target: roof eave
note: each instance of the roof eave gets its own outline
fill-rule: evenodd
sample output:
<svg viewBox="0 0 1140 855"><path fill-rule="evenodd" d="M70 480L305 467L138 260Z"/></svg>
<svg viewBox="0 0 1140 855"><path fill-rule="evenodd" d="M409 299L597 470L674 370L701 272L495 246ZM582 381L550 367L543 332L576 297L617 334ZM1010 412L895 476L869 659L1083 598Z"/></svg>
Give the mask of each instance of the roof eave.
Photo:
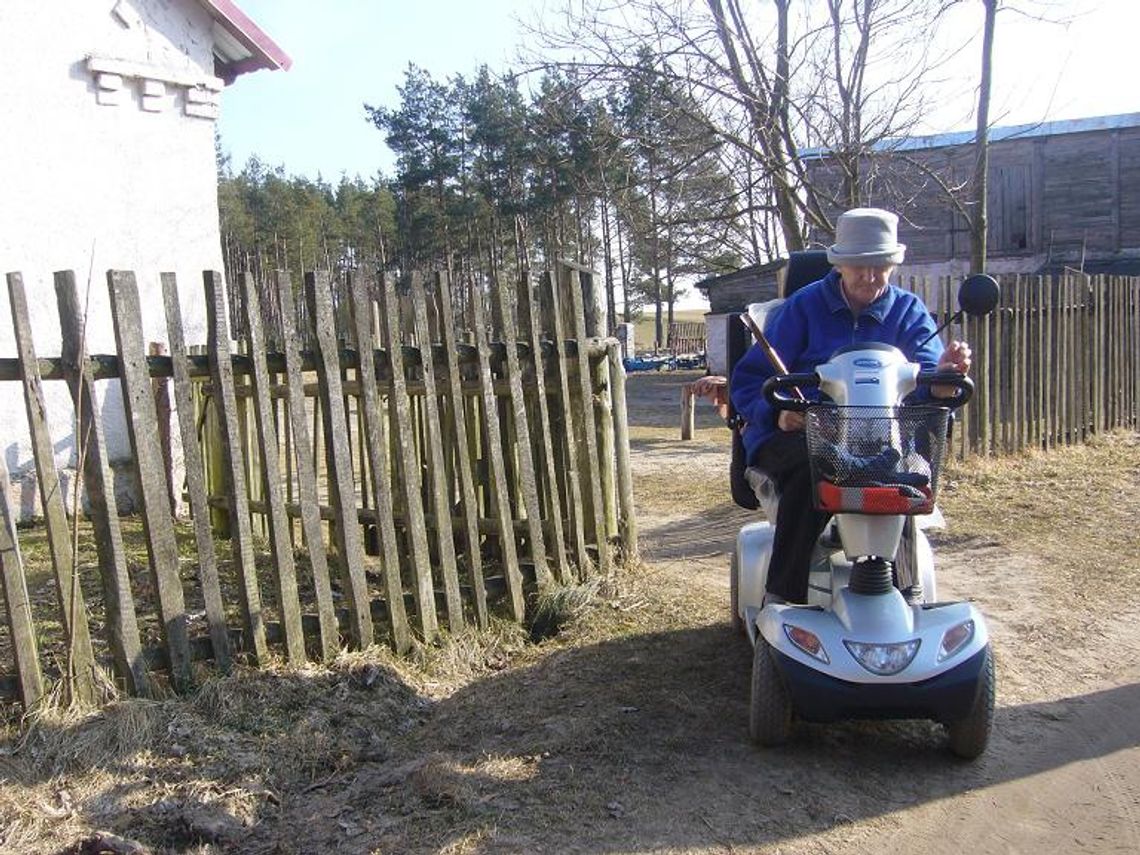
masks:
<svg viewBox="0 0 1140 855"><path fill-rule="evenodd" d="M236 44L224 45L225 39L215 39L215 54L218 75L229 83L241 74L258 70L288 70L292 64L292 59L231 0L198 0L207 10L218 26ZM234 50L235 46L240 46L241 52Z"/></svg>

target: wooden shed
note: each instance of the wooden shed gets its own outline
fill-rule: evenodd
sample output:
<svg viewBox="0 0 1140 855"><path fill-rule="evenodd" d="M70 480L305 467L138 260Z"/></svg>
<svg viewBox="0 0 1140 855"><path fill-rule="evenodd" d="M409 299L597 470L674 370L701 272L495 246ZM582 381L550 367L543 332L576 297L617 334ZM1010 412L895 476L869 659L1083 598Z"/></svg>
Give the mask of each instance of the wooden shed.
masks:
<svg viewBox="0 0 1140 855"><path fill-rule="evenodd" d="M988 266L991 272L1035 273L1047 269L1088 269L1090 264L1109 264L1115 269L1140 270L1140 113L993 128L990 135L988 210ZM963 185L974 172L973 131L886 141L864 164L866 203L895 208L901 216L899 239L908 246L904 274L964 274L968 266L970 251L967 223L931 174L951 185ZM838 184L838 169L825 153L804 154L813 181ZM827 244L829 236L816 235L816 243ZM914 200L899 207L898 198Z"/></svg>
<svg viewBox="0 0 1140 855"><path fill-rule="evenodd" d="M730 273L709 277L699 281L694 285L709 300L710 310L705 316L706 330L706 364L710 374L725 374L727 370L727 346L728 324L750 304L774 299L780 295L783 272L787 264L787 259L778 259L767 263L751 265Z"/></svg>

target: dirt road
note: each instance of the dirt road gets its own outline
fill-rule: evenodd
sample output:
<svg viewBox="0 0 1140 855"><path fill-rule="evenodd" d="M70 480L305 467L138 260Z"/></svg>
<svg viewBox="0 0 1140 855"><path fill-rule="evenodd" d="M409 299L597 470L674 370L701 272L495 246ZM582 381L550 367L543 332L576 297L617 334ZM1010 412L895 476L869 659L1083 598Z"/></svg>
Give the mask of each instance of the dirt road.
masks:
<svg viewBox="0 0 1140 855"><path fill-rule="evenodd" d="M1140 505L1140 439L1134 436L1012 463L986 463L944 482L942 503L950 528L937 539L940 595L975 598L990 624L998 668L997 711L990 748L975 764L954 760L939 728L921 721L801 726L790 746L761 752L748 742L749 645L728 623L728 557L738 526L754 517L728 503L727 434L706 403L699 409L697 439L678 442L680 385L692 376L636 375L629 382L636 492L644 567L621 572L562 632L537 644L524 644L513 624L477 639L429 650L413 665L379 649L346 655L331 668L246 672L209 683L193 698L155 703L132 700L53 734L46 727L0 749L0 849L78 853L97 828L136 839L153 852L522 853L947 853L1140 853L1140 540L1134 512Z"/></svg>
<svg viewBox="0 0 1140 855"><path fill-rule="evenodd" d="M997 712L990 749L980 761L968 765L953 760L941 746L938 728L916 723L874 723L802 727L793 745L777 751L755 751L747 745L745 720L747 652L725 651L711 668L733 669L738 676L722 713L701 724L717 734L725 756L685 788L688 793L707 792L704 800L685 800L700 815L712 841L738 851L823 852L1025 853L1140 851L1140 617L1135 592L1123 586L1105 602L1058 595L1057 572L1064 553L1047 558L1013 551L983 539L956 537L951 528L936 542L942 596L975 599L989 620L998 666ZM735 530L751 516L728 505L711 514L669 519L651 511L642 515L645 557L669 583L700 591L709 602L727 600L725 567ZM643 444L634 460L643 479L666 468L677 481L712 477L727 464L714 436L702 444ZM645 398L658 403L663 416L672 393L668 376L648 381ZM1135 568L1134 553L1123 560Z"/></svg>

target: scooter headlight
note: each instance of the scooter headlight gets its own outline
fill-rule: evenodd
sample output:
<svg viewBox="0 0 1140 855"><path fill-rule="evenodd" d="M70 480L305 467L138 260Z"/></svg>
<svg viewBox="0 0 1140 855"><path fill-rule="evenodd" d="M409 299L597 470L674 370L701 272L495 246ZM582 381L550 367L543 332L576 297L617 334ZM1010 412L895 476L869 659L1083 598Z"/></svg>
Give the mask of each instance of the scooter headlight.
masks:
<svg viewBox="0 0 1140 855"><path fill-rule="evenodd" d="M942 662L958 653L974 638L975 625L973 620L967 620L952 627L944 633L937 657L937 662Z"/></svg>
<svg viewBox="0 0 1140 855"><path fill-rule="evenodd" d="M920 639L915 639L910 641L886 644L871 644L845 640L844 644L859 664L869 671L880 676L890 676L898 673L907 667L914 658L920 646Z"/></svg>
<svg viewBox="0 0 1140 855"><path fill-rule="evenodd" d="M800 650L825 664L829 664L830 660L818 636L803 628L789 624L783 624L785 634L791 643Z"/></svg>

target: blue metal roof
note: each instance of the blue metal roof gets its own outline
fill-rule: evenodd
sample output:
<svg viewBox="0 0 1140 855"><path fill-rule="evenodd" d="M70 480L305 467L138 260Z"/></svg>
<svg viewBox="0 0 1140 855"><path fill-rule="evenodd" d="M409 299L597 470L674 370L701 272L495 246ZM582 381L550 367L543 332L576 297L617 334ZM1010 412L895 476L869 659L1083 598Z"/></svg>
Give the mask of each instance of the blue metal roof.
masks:
<svg viewBox="0 0 1140 855"><path fill-rule="evenodd" d="M989 134L990 142L1123 128L1140 127L1140 112L1114 115L1025 124L991 128ZM975 140L975 130L936 134L926 136L893 138L880 140L872 146L872 151L885 152L908 151L931 149L969 144ZM801 150L798 155L802 158L816 158L826 156L830 150L825 148L817 147Z"/></svg>

